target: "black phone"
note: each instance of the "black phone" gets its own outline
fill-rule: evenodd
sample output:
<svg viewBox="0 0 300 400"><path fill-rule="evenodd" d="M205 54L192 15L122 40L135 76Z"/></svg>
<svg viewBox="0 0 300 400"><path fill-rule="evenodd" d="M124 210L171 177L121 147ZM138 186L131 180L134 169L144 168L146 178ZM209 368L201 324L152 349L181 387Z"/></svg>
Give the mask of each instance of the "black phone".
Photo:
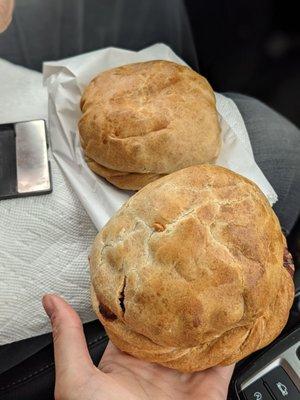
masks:
<svg viewBox="0 0 300 400"><path fill-rule="evenodd" d="M52 192L52 185L50 163L48 159L48 146L46 125L44 120L32 120L0 125L0 200L18 197L47 194Z"/></svg>

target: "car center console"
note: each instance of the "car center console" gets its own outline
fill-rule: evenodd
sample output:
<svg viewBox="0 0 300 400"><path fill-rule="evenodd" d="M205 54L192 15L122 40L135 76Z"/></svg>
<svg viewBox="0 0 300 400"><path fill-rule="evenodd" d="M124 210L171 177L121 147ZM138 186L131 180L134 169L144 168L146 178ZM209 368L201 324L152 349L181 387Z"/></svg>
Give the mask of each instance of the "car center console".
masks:
<svg viewBox="0 0 300 400"><path fill-rule="evenodd" d="M254 361L241 371L234 383L234 391L237 399L242 400L300 400L300 324L294 330L271 346L265 351Z"/></svg>
<svg viewBox="0 0 300 400"><path fill-rule="evenodd" d="M290 314L290 318L284 332L272 343L266 348L258 352L237 364L233 378L229 389L228 400L300 400L300 288L297 288L294 303Z"/></svg>

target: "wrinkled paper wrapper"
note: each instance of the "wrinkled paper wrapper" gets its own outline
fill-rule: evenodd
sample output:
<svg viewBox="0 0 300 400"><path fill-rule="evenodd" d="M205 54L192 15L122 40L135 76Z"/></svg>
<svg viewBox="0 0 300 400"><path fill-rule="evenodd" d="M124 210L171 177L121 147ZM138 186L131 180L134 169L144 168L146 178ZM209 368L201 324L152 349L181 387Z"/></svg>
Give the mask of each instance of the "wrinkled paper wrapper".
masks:
<svg viewBox="0 0 300 400"><path fill-rule="evenodd" d="M108 69L130 63L154 60L158 59L172 61L186 65L169 47L163 44L157 44L137 52L113 48L103 49L56 62L48 62L44 64L44 82L48 89L49 99L49 120L53 155L64 172L87 212L97 228L99 230L130 196L132 193L118 189L93 173L86 164L80 144L79 135L77 126L81 113L79 105L83 91L90 81L98 74ZM220 94L216 93L217 108L220 118L222 137L222 146L216 164L230 169L254 181L264 193L271 204L276 203L277 195L255 162L248 134L241 115L233 101Z"/></svg>

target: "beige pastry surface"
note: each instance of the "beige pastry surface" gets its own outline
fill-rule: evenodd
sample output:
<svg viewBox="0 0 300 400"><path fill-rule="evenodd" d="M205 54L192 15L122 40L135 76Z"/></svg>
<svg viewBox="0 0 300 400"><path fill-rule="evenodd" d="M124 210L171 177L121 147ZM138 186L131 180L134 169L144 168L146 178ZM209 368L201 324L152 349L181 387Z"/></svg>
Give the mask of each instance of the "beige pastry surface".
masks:
<svg viewBox="0 0 300 400"><path fill-rule="evenodd" d="M88 165L97 174L103 177L119 188L137 190L160 177L191 165L214 162L220 150L220 130L214 93L206 79L188 67L166 61L151 61L126 65L105 71L92 80L85 90L81 100L82 117L79 122L80 139Z"/></svg>
<svg viewBox="0 0 300 400"><path fill-rule="evenodd" d="M132 197L108 223L98 235L93 245L90 260L93 308L106 330L111 340L121 349L136 357L183 371L198 371L217 365L228 365L267 345L278 335L285 325L293 299L294 289L291 275L283 264L286 243L277 218L264 195L254 183L224 168L210 165L203 165L186 168L157 180L145 187Z"/></svg>

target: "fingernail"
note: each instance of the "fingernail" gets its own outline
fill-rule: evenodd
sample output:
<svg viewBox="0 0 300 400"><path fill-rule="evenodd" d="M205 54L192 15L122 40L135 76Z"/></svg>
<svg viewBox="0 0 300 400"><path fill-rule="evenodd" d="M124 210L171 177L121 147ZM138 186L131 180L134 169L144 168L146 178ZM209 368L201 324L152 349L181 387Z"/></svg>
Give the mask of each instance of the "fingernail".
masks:
<svg viewBox="0 0 300 400"><path fill-rule="evenodd" d="M53 302L53 297L50 295L47 294L43 296L42 303L46 313L47 314L50 319L54 311L55 307L54 300Z"/></svg>

